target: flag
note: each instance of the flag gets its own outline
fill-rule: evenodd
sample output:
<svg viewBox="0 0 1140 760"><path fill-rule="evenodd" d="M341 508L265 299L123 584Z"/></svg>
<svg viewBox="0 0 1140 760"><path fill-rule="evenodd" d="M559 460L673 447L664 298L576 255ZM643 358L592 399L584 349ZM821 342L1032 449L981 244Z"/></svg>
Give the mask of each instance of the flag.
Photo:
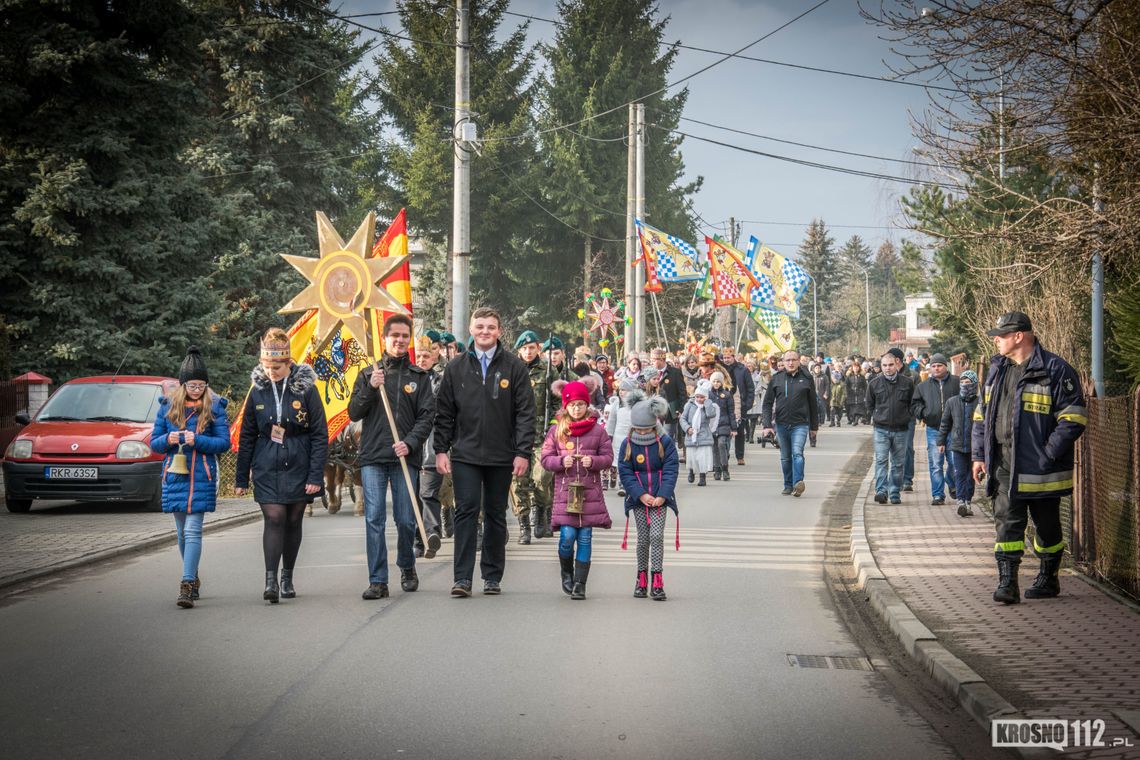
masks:
<svg viewBox="0 0 1140 760"><path fill-rule="evenodd" d="M799 301L811 283L811 276L801 265L762 245L755 236L751 236L744 260L748 268L756 277L759 283L749 294L749 304L751 308L765 308L785 313L794 319L799 317Z"/></svg>
<svg viewBox="0 0 1140 760"><path fill-rule="evenodd" d="M635 220L642 252L637 261L645 260L646 266L646 292L660 292L662 283L674 283L698 280L703 276L699 262L700 256L696 248L688 243L653 227L639 220Z"/></svg>
<svg viewBox="0 0 1140 760"><path fill-rule="evenodd" d="M361 370L382 356L384 349L383 324L391 312L371 311L369 327L373 349L371 354L353 338L350 332L342 327L318 355L312 352L317 321L315 309L304 313L288 330L292 358L295 362L311 364L317 375L316 386L323 402L328 427L329 441L333 440L349 423L347 408L353 385ZM373 247L371 255L377 257L407 255L406 210L401 210L385 233ZM411 311L410 263L406 262L382 283L389 293ZM241 410L231 428L231 444L236 451L240 434Z"/></svg>
<svg viewBox="0 0 1140 760"><path fill-rule="evenodd" d="M748 304L748 290L759 285L757 278L751 273L742 259L743 255L738 251L725 243L705 237L708 248L709 271L708 280L715 307L733 305Z"/></svg>
<svg viewBox="0 0 1140 760"><path fill-rule="evenodd" d="M793 331L790 318L787 314L759 307L754 307L749 311L749 315L763 332L770 338L777 349L782 352L795 348L796 342Z"/></svg>

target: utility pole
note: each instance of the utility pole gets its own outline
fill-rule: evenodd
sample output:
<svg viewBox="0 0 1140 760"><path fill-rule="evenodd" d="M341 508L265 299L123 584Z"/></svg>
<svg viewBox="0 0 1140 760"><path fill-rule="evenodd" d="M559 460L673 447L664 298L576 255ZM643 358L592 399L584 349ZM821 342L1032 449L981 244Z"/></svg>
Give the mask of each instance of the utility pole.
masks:
<svg viewBox="0 0 1140 760"><path fill-rule="evenodd" d="M636 107L636 176L635 212L638 219L645 220L645 154L646 132L644 104L638 103ZM645 310L646 306L645 281L645 266L640 266L635 269L634 287L636 296L636 307L634 316L635 328L635 345L638 352L645 351Z"/></svg>
<svg viewBox="0 0 1140 760"><path fill-rule="evenodd" d="M735 345L737 330L737 317L739 309L735 306L730 306L729 325L729 343ZM730 216L729 223L729 231L730 243L734 249L738 247L738 234L735 217ZM750 295L746 293L746 297Z"/></svg>
<svg viewBox="0 0 1140 760"><path fill-rule="evenodd" d="M812 283L813 301L813 356L819 353L818 344L818 309L817 286L817 282L813 279Z"/></svg>
<svg viewBox="0 0 1140 760"><path fill-rule="evenodd" d="M1102 400L1105 396L1104 359L1104 269L1099 236L1093 253L1092 266L1091 305L1091 371L1096 396ZM1093 193L1093 208L1099 217L1104 211L1104 204L1099 192L1099 183L1094 178Z"/></svg>
<svg viewBox="0 0 1140 760"><path fill-rule="evenodd" d="M633 266L635 247L634 239L636 232L634 220L636 215L636 121L635 106L631 103L628 107L627 142L627 195L626 218L626 243L625 262L624 301L627 315L634 305L634 288L635 276ZM635 330L633 324L623 324L624 347L627 353L635 349ZM615 346L615 359L620 363L622 358Z"/></svg>
<svg viewBox="0 0 1140 760"><path fill-rule="evenodd" d="M475 123L471 121L470 100L469 37L469 0L456 0L455 105L453 134L454 156L452 254L452 332L461 341L466 335L469 313L470 204L470 143L477 138Z"/></svg>

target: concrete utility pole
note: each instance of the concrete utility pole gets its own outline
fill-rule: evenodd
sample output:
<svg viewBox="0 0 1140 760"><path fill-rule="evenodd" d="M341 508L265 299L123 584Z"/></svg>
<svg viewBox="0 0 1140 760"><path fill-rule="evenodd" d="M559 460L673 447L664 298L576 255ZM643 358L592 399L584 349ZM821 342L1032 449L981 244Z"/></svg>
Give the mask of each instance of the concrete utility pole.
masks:
<svg viewBox="0 0 1140 760"><path fill-rule="evenodd" d="M1104 297L1105 279L1102 255L1099 245L1094 250L1092 263L1091 308L1091 371L1097 398L1105 398L1104 359ZM1094 180L1093 191L1093 201L1094 209L1098 215L1103 214L1104 203L1100 196L1098 182Z"/></svg>
<svg viewBox="0 0 1140 760"><path fill-rule="evenodd" d="M627 142L627 171L626 246L624 292L624 302L626 306L626 313L630 314L634 304L634 292L635 274L633 268L636 246L635 240L636 230L634 221L636 214L636 114L634 104L629 104L628 109ZM623 328L624 346L627 353L635 347L635 327L631 324L625 324ZM620 363L621 355L615 346L615 357Z"/></svg>
<svg viewBox="0 0 1140 760"><path fill-rule="evenodd" d="M636 105L636 144L637 148L636 159L636 191L635 195L636 207L635 212L638 219L645 220L645 154L646 132L644 103ZM645 350L645 310L646 306L645 281L645 266L638 266L635 271L636 310L634 315L636 351L640 352Z"/></svg>
<svg viewBox="0 0 1140 760"><path fill-rule="evenodd" d="M451 331L460 340L466 339L469 310L470 205L470 142L477 138L475 124L471 121L470 100L469 39L469 0L456 0L455 105L453 134L454 156L452 253L452 289L453 297Z"/></svg>
<svg viewBox="0 0 1140 760"><path fill-rule="evenodd" d="M729 319L729 343L735 344L737 332L737 318L739 309L735 306L725 307L730 310ZM729 223L729 233L730 243L733 248L738 248L738 232L735 217L730 216ZM750 295L746 293L746 297Z"/></svg>

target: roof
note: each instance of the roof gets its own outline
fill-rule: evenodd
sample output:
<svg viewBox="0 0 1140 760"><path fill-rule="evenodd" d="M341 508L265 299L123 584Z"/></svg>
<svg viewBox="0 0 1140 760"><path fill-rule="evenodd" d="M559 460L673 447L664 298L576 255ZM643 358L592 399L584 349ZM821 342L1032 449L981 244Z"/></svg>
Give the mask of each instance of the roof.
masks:
<svg viewBox="0 0 1140 760"><path fill-rule="evenodd" d="M15 378L11 382L33 384L50 384L53 382L51 378L35 372L29 372Z"/></svg>

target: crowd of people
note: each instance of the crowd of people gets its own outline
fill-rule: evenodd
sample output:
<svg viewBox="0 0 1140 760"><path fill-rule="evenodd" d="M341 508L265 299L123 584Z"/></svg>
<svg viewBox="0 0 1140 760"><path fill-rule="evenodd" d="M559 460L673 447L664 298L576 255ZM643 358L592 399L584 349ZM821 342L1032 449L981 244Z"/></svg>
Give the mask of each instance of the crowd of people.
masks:
<svg viewBox="0 0 1140 760"><path fill-rule="evenodd" d="M806 490L804 449L816 446L819 427L868 424L873 428L876 503L902 504L902 491L913 491L915 426L924 426L933 506L942 506L948 491L962 517L972 516L975 481L998 499L1000 588L994 600L1012 603L1028 509L1050 546L1037 548L1047 559L1032 592L1056 596L1057 533L1049 509L1037 514L1043 496L1065 491L1064 468L1084 410L1069 367L1034 344L1028 318L1018 312L993 332L999 351L986 390L963 356L915 355L893 347L879 357L805 357L793 350L772 357L738 356L732 345L672 354L663 348L631 353L614 369L608 356L579 345L569 357L561 340L524 329L508 350L497 312L481 307L471 315L469 345L434 329L415 340L411 317L395 314L383 324L383 356L358 373L347 412L361 427L358 464L363 481L368 583L363 599L389 597L386 528L389 489L397 538L396 560L403 592L417 591L416 559L433 557L443 537L454 537L452 597L471 597L476 554L486 595L499 595L506 562L508 504L518 520L519 544L556 536L563 591L575 600L585 599L595 529L612 527L604 493L612 488L623 498L627 538L631 519L637 530L635 597L664 600L664 529L668 510L679 515L678 484L682 476L697 488L731 479L731 461L745 465L746 442L770 442L779 449L784 495L800 497ZM305 507L321 492L328 441L325 417L312 368L292 361L287 334L276 328L265 333L242 412L235 489L240 496L251 486L264 515L265 601L295 598L293 572L300 548ZM177 605L191 608L200 597L201 515L215 509L218 454L229 449L227 402L208 389L208 373L198 349L191 348L179 371L180 386L160 408L150 445L168 458L163 470L163 510L174 513L184 568ZM1051 414L1053 397L1067 402L1057 414L1067 438L1028 464L1011 451L1018 389L1026 411ZM1023 364L1054 361L1063 394L1042 383L1043 372ZM1007 398L995 422L986 407ZM191 462L171 466L189 449ZM1019 480L1020 493L1010 493L1008 483ZM1026 338L1003 348L1013 333ZM1035 430L1041 423L1031 418L1023 429ZM994 376L1002 383L991 399Z"/></svg>

